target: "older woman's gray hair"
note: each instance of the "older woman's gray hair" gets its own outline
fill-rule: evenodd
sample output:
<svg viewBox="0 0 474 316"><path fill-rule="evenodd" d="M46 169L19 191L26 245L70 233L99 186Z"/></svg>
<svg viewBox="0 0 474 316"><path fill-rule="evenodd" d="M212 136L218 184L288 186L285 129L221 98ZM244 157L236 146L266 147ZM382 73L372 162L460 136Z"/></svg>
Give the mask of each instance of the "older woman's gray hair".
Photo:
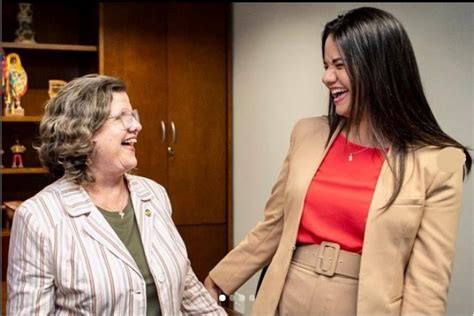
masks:
<svg viewBox="0 0 474 316"><path fill-rule="evenodd" d="M110 107L113 92L124 92L126 88L123 82L115 78L102 75L91 74L73 80L66 84L55 97L47 102L44 115L40 124L40 144L37 148L42 166L43 164L56 179L65 175L78 184L92 183L94 179L87 167L95 148L91 138L95 133L106 121L110 113Z"/></svg>

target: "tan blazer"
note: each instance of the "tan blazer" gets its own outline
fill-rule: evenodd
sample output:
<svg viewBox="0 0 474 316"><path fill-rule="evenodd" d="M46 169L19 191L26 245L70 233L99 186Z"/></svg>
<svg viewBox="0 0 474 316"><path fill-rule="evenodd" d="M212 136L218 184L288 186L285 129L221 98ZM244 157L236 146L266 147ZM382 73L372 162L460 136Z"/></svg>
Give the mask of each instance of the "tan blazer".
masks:
<svg viewBox="0 0 474 316"><path fill-rule="evenodd" d="M446 156L460 156L460 149L448 148L443 150L432 147L424 147L407 156L406 174L402 190L391 207L384 211L380 210L392 193L392 184L394 179L386 160L382 168L368 214L361 262L357 306L357 315L406 315L417 314L442 315L445 311L447 294L455 248L455 241L459 217L462 186L462 164L458 163L453 167L445 164ZM290 148L277 181L272 190L272 194L265 207L264 218L210 273L211 277L223 291L229 294L236 290L261 268L271 261L255 302L253 315L275 315L295 244L307 188L327 151L324 145L330 130L326 117L304 119L298 122L292 132ZM331 144L336 136L336 132L331 139ZM388 160L393 160L389 152Z"/></svg>

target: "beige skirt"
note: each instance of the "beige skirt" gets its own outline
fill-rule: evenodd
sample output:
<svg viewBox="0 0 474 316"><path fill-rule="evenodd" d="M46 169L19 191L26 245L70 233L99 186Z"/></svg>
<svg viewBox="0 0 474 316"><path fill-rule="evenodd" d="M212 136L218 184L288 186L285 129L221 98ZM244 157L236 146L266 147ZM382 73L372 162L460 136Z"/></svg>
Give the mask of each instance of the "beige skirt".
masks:
<svg viewBox="0 0 474 316"><path fill-rule="evenodd" d="M283 316L292 315L301 316L305 315L326 316L345 316L356 315L358 283L358 272L360 260L357 254L345 252L342 256L340 251L326 248L325 253L329 253L329 255L321 255L321 247L315 246L308 246L304 249L296 249L295 254L301 255L303 250L306 252L304 256L294 256L289 269L278 307L278 314ZM318 257L322 258L318 263L317 259ZM337 264L341 265L338 270ZM315 260L308 260L315 257ZM336 264L333 264L335 259Z"/></svg>

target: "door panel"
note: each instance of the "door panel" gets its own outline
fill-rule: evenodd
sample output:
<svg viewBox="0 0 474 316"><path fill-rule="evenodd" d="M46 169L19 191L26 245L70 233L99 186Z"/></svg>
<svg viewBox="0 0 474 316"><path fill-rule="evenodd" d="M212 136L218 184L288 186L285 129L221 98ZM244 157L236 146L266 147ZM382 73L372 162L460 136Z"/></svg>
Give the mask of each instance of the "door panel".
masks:
<svg viewBox="0 0 474 316"><path fill-rule="evenodd" d="M161 121L167 122L167 21L165 4L145 3L105 3L101 4L100 65L100 73L107 75L116 76L125 82L132 106L138 109L143 128L139 135L136 150L138 162L137 174L153 179L166 187L167 183L167 166L166 145L161 143L162 136Z"/></svg>
<svg viewBox="0 0 474 316"><path fill-rule="evenodd" d="M203 282L209 271L228 253L227 244L227 227L224 223L217 225L191 225L177 226L178 230L184 241L187 248L189 258L193 269L198 278Z"/></svg>
<svg viewBox="0 0 474 316"><path fill-rule="evenodd" d="M205 224L226 222L227 192L226 176L227 172L227 18L228 4L194 3L174 3L169 6L168 27L168 67L169 94L168 121L176 124L176 143L170 144L175 154L169 161L168 180L168 188L174 210L174 219L177 224Z"/></svg>

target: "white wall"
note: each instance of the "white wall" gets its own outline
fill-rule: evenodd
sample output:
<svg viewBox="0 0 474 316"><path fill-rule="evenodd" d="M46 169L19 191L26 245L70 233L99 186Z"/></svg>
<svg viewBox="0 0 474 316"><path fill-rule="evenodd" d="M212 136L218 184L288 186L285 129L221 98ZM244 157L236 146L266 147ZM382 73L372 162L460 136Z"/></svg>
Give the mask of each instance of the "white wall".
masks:
<svg viewBox="0 0 474 316"><path fill-rule="evenodd" d="M310 3L305 4L277 3L233 3L233 38L234 58L233 63L234 155L234 240L236 245L256 223L263 218L263 208L280 168L288 146L290 132L293 124L301 117L326 114L328 94L320 80L323 71L321 52L320 34L325 23L338 15L341 11L361 6L375 6L393 13L404 25L413 43L426 93L439 123L446 132L464 144L473 147L473 134L474 118L473 114L474 62L474 4L430 4ZM465 188L457 254L448 301L448 315L471 315L474 311L472 303L474 299L473 265L472 200L473 185L472 176ZM258 274L237 291L248 296L254 294ZM245 305L247 315L252 304L247 300Z"/></svg>

